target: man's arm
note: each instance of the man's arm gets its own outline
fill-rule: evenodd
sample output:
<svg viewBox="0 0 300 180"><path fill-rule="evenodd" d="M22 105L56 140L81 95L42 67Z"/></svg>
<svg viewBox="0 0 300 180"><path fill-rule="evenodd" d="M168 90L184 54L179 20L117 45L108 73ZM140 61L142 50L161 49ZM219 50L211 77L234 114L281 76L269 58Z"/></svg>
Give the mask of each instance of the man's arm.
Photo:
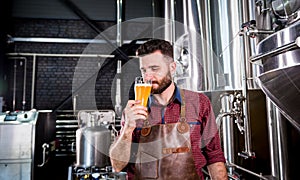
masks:
<svg viewBox="0 0 300 180"><path fill-rule="evenodd" d="M218 162L211 164L207 166L208 168L209 173L212 180L227 180L228 178L227 174L227 170L224 163L222 162Z"/></svg>
<svg viewBox="0 0 300 180"><path fill-rule="evenodd" d="M112 166L116 172L120 172L128 163L130 159L131 150L132 136L133 132L136 127L136 121L139 120L144 120L146 119L148 114L147 112L147 108L141 105L139 100L129 100L126 106L122 115L122 120L124 120L124 124L122 126L121 133L118 137L116 141L111 145L109 153Z"/></svg>
<svg viewBox="0 0 300 180"><path fill-rule="evenodd" d="M110 152L109 151L110 155L111 161L112 166L116 172L120 172L128 163L130 158L131 145L132 137L132 131L127 132L123 131L115 142L111 145Z"/></svg>

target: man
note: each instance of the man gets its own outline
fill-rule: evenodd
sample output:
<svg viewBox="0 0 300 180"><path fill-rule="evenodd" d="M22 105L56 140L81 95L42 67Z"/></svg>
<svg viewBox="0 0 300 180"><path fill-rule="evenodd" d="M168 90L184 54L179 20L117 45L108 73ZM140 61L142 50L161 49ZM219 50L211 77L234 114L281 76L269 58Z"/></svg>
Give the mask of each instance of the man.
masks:
<svg viewBox="0 0 300 180"><path fill-rule="evenodd" d="M220 144L220 141L211 105L209 99L203 94L181 89L177 87L172 78L176 70L176 64L173 59L173 47L169 42L162 40L154 39L145 43L138 48L137 54L140 58L140 68L143 78L152 80L152 90L148 102L148 108L141 105L139 100L129 100L123 112L121 124L122 126L120 133L116 141L112 145L110 149L110 155L112 166L116 172L126 170L128 179L176 179L187 180L204 179L202 169L206 164L212 179L227 179L227 172L224 164L225 160Z"/></svg>

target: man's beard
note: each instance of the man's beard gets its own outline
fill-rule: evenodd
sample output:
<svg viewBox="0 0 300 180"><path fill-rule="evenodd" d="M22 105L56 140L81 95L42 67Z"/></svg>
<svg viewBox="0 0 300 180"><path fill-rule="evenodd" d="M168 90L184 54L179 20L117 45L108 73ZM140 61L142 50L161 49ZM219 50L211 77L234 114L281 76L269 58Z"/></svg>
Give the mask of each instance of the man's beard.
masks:
<svg viewBox="0 0 300 180"><path fill-rule="evenodd" d="M172 78L170 73L168 74L160 81L152 81L152 84L158 84L158 88L157 89L153 89L152 87L151 93L154 94L160 94L166 90L172 83Z"/></svg>

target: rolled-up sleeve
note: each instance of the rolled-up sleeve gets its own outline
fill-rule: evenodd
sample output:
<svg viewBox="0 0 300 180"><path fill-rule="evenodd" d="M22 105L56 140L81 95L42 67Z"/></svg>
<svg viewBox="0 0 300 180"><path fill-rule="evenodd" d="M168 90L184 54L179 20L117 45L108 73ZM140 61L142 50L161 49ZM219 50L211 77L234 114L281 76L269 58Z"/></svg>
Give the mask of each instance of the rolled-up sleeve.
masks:
<svg viewBox="0 0 300 180"><path fill-rule="evenodd" d="M202 139L201 137L202 145L202 151L207 161L207 165L212 164L218 162L225 162L225 159L223 151L221 146L219 132L219 128L216 123L214 113L210 102L207 98L203 98L202 96L202 102L204 102L202 107L203 109L199 112L203 113L202 116Z"/></svg>
<svg viewBox="0 0 300 180"><path fill-rule="evenodd" d="M224 154L220 145L220 141L218 133L216 133L216 136L212 139L211 140L203 149L203 154L206 158L207 162L207 166L208 165L218 162L224 162L225 164L225 159Z"/></svg>

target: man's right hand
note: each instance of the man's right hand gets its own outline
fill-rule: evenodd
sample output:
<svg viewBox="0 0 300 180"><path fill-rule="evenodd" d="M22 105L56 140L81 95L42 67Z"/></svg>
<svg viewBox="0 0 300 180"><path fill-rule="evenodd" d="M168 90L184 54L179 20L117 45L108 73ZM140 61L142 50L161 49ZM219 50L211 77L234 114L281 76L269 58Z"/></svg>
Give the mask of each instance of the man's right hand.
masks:
<svg viewBox="0 0 300 180"><path fill-rule="evenodd" d="M146 120L146 119L148 115L147 107L145 107L140 104L142 102L139 100L129 100L124 110L125 118L125 123L124 128L130 130L134 130L136 127L136 121L139 120Z"/></svg>

